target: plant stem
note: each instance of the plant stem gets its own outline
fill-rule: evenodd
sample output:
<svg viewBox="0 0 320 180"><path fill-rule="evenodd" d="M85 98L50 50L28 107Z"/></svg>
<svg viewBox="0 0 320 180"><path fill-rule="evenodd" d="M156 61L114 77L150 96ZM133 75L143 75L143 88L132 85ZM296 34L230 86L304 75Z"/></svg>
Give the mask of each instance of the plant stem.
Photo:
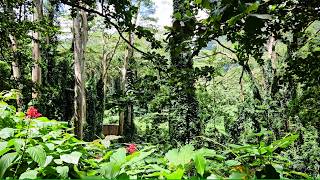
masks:
<svg viewBox="0 0 320 180"><path fill-rule="evenodd" d="M25 137L25 141L24 146L22 152L21 158L18 164L13 176L15 178L13 179L18 179L16 176L17 173L19 168L20 168L20 166L23 160L24 155L26 150L27 142L29 137L29 133L31 121L31 118L29 122L28 120L27 133Z"/></svg>

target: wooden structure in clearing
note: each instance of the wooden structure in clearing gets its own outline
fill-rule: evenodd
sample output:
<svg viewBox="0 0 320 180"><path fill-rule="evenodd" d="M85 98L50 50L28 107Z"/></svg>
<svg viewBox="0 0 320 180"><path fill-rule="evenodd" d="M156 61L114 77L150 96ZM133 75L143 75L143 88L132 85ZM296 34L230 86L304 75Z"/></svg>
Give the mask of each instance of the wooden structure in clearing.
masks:
<svg viewBox="0 0 320 180"><path fill-rule="evenodd" d="M119 125L115 124L111 124L109 125L103 125L103 133L105 136L112 135L117 135L115 136L121 135L120 132Z"/></svg>

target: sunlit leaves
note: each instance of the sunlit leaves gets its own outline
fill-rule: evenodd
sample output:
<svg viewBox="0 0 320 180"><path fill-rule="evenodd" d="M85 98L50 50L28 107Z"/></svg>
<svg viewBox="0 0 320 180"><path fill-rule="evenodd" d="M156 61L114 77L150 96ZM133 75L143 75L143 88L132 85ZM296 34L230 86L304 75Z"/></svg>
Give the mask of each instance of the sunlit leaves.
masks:
<svg viewBox="0 0 320 180"><path fill-rule="evenodd" d="M194 158L195 166L198 174L199 173L202 177L204 173L205 172L206 164L206 159L202 156L204 155L198 154L196 154Z"/></svg>
<svg viewBox="0 0 320 180"><path fill-rule="evenodd" d="M66 179L68 177L69 167L67 166L58 166L57 165L56 170L60 177Z"/></svg>
<svg viewBox="0 0 320 180"><path fill-rule="evenodd" d="M0 159L0 178L3 178L3 176L8 168L11 166L17 155L17 153L10 153L3 155Z"/></svg>
<svg viewBox="0 0 320 180"><path fill-rule="evenodd" d="M77 165L82 154L83 153L75 151L69 154L66 154L60 155L60 159L65 162L68 163L74 164Z"/></svg>
<svg viewBox="0 0 320 180"><path fill-rule="evenodd" d="M37 179L37 177L38 171L34 170L29 170L25 172L20 175L19 179Z"/></svg>
<svg viewBox="0 0 320 180"><path fill-rule="evenodd" d="M46 153L42 146L33 146L35 147L30 147L26 149L26 151L30 156L33 160L39 164L39 166L44 166L46 162Z"/></svg>

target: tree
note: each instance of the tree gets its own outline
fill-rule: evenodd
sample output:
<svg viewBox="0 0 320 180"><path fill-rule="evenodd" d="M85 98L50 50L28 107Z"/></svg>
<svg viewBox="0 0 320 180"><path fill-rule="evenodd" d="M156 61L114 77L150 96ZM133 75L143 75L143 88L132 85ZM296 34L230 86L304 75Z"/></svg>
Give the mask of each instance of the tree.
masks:
<svg viewBox="0 0 320 180"><path fill-rule="evenodd" d="M75 11L76 15L73 19L74 47L74 63L75 81L75 85L74 89L75 93L74 104L74 114L73 121L74 131L78 138L83 139L83 129L86 122L86 103L85 80L85 76L84 72L85 62L84 55L87 41L88 37L88 28L87 15L85 11L77 8Z"/></svg>
<svg viewBox="0 0 320 180"><path fill-rule="evenodd" d="M122 93L127 96L132 88L133 78L133 73L134 73L132 68L134 55L134 50L132 46L134 46L134 35L132 31L129 31L128 35L128 39L129 43L127 46L122 70L121 87ZM131 100L127 100L123 108L124 110L120 112L119 116L119 120L120 134L123 134L126 138L131 139L134 133L134 125L133 118L134 114L133 109L133 103ZM138 0L135 6L137 10L133 18L133 25L136 26L138 18L142 0Z"/></svg>
<svg viewBox="0 0 320 180"><path fill-rule="evenodd" d="M33 43L32 48L33 46L32 53L34 62L32 70L32 81L34 84L34 88L32 94L32 98L34 98L34 99L38 97L38 90L41 84L41 61L40 42L40 34L39 30L35 30L34 32L33 30ZM43 4L42 0L34 0L34 6L33 21L38 23L42 20L43 16Z"/></svg>
<svg viewBox="0 0 320 180"><path fill-rule="evenodd" d="M169 130L172 142L188 143L196 136L201 135L202 124L198 118L198 104L195 93L195 84L196 78L193 67L193 58L197 51L193 51L190 41L194 38L195 24L196 21L194 15L188 16L182 16L188 12L191 12L187 5L188 2L184 0L173 0L173 18L174 16L173 25L169 37L169 41L168 48L170 51L171 64L170 71L171 79L168 80L171 87L171 111L174 116L169 119Z"/></svg>

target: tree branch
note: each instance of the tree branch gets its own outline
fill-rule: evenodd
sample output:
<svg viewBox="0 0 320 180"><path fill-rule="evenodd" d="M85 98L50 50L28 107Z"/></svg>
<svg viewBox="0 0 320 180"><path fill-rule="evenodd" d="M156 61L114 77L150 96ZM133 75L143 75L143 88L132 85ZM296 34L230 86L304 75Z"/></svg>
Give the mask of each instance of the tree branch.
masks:
<svg viewBox="0 0 320 180"><path fill-rule="evenodd" d="M72 3L66 0L61 0L62 3L68 5L72 7L75 7L83 10L87 12L93 13L105 18L106 21L115 28L121 38L130 46L135 50L144 55L145 55L149 54L139 49L130 43L130 41L124 37L123 33L120 29L120 28L117 24L113 22L109 19L108 20L108 16L101 12L97 11L93 9L84 7L77 4Z"/></svg>
<svg viewBox="0 0 320 180"><path fill-rule="evenodd" d="M214 39L219 45L228 50L232 52L232 53L236 53L236 51L231 49L231 48L228 47L222 44L218 39Z"/></svg>

